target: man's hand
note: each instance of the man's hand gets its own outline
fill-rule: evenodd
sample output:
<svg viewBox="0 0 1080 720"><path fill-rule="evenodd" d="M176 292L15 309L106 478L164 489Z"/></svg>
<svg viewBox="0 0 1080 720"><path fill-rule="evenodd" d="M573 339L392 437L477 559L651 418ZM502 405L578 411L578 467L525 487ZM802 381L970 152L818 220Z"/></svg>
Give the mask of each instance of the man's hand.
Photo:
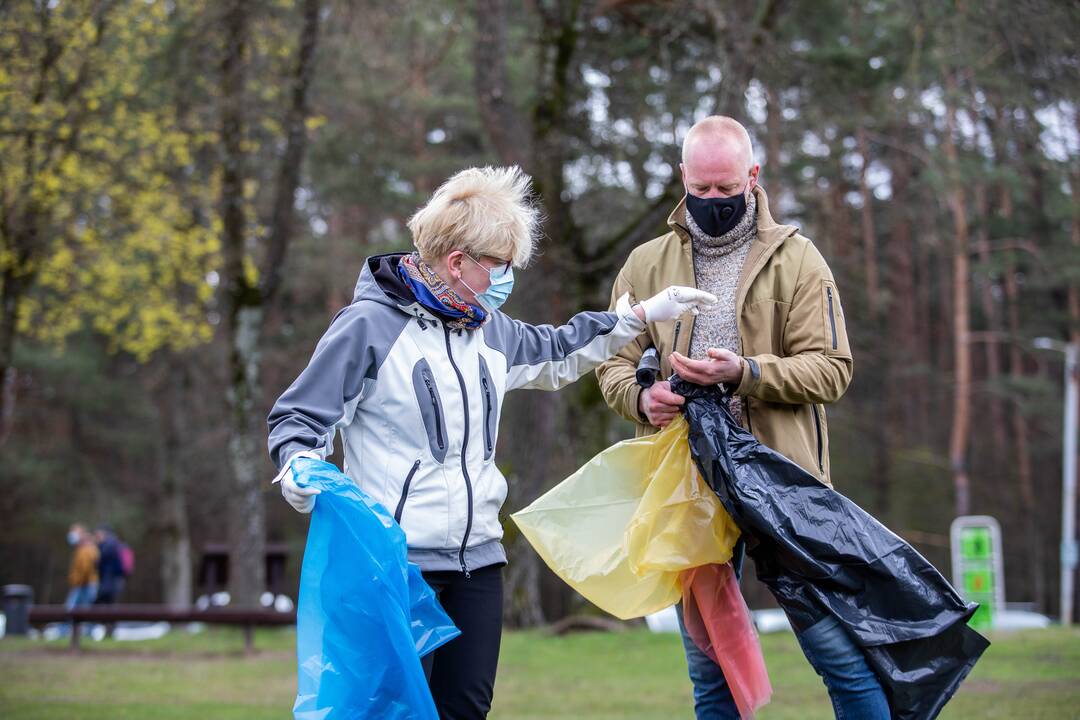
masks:
<svg viewBox="0 0 1080 720"><path fill-rule="evenodd" d="M660 428L666 427L680 411L680 407L685 403L685 398L671 392L669 381L658 381L650 387L643 390L639 396L639 409L646 417L651 425Z"/></svg>
<svg viewBox="0 0 1080 720"><path fill-rule="evenodd" d="M675 352L671 353L670 358L672 367L679 376L685 380L701 385L714 385L722 383L736 383L741 380L743 370L741 358L734 353L725 349L711 348L707 350L709 360L693 360Z"/></svg>

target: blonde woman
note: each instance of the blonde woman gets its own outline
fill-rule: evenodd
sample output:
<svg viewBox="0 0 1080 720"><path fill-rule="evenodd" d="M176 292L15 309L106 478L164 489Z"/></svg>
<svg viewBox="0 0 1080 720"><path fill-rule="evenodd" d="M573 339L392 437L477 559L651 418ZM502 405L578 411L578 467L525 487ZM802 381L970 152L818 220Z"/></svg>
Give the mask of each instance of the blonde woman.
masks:
<svg viewBox="0 0 1080 720"><path fill-rule="evenodd" d="M672 287L636 305L624 295L613 312L582 312L561 327L528 325L499 311L514 285L513 268L526 268L534 250L539 215L530 200L530 180L518 168L471 168L452 176L408 222L416 251L370 257L365 261L350 305L339 312L318 344L307 367L279 399L269 415L269 447L286 500L301 513L313 510L316 491L296 486L288 465L297 456L326 458L337 431L343 436L345 473L391 512L405 531L411 561L417 563L462 635L424 658L424 667L441 718L484 718L490 708L501 635L503 547L499 511L508 489L494 458L503 398L508 391L521 388L557 390L597 367L644 331L647 323L664 322L715 303L715 296L692 288Z"/></svg>

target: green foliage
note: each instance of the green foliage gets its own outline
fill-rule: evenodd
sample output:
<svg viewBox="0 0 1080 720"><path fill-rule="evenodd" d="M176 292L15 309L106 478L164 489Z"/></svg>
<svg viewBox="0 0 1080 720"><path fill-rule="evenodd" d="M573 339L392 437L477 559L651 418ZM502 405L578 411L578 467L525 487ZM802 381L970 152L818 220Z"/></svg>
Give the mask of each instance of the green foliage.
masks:
<svg viewBox="0 0 1080 720"><path fill-rule="evenodd" d="M526 158L539 167L556 152L563 193L544 202L573 221L544 239L541 269L524 271L509 312L528 318L606 305L612 279L630 250L610 240L678 182L679 142L691 122L713 112L739 116L751 131L775 217L799 226L827 257L842 292L855 354L855 380L844 400L828 409L836 486L898 529L943 536L952 510L947 448L954 383L952 311L954 229L945 196L953 177L943 155L946 99L957 110L957 166L973 241L971 277L974 420L970 456L974 508L1006 521L1010 598L1053 606L1052 582L1037 596L1030 575L1036 545L1044 549L1044 575L1055 576L1060 440L1060 360L1030 351L1030 338L1078 332L1069 297L1080 284L1080 250L1070 235L1077 218L1078 5L1058 2L912 3L895 0L766 2L576 3L505 3L508 103L526 125L522 148L555 123L545 156ZM18 411L4 461L20 481L2 507L14 520L0 537L1 559L18 556L8 542L51 538L73 513L116 514L152 537L154 494L167 438L176 445L184 477L214 501L190 507L195 544L220 539L228 504L223 397L228 348L217 329L222 318L221 119L222 5L209 2L17 2L0 4L0 290L19 290ZM500 162L481 117L476 84L477 2L327 2L307 127L310 141L296 204L299 222L276 306L268 308L258 413L295 377L330 318L348 299L365 255L410 247L405 220L448 175L465 166ZM249 284L259 279L296 53L297 7L291 0L255 0L245 67L244 270ZM629 430L613 421L590 379L564 393L549 432L560 439L556 461L575 466ZM1020 449L1013 421L1024 421L1040 519L1037 537L1018 533ZM191 430L168 430L161 396L190 369ZM272 537L298 543L305 526L273 498L269 526ZM555 37L573 37L559 104L550 101ZM505 441L498 462L513 476L529 463ZM542 302L523 302L532 283L552 283ZM644 237L663 232L666 207L643 228ZM997 442L995 406L1005 417L1005 443ZM64 548L47 549L59 577ZM876 261L868 260L868 230L876 242ZM1019 367L1010 367L1013 347L1021 348ZM860 192L864 168L870 206ZM525 393L510 401L530 408ZM957 90L946 96L947 73Z"/></svg>
<svg viewBox="0 0 1080 720"><path fill-rule="evenodd" d="M57 346L85 326L108 338L111 347L144 359L161 347L181 350L210 340L205 310L212 292L205 277L217 260L218 242L212 223L200 222L198 212L212 195L213 179L178 192L179 179L193 172L196 154L215 140L213 134L186 130L150 70L170 32L167 2L102 3L87 1L47 5L17 1L0 12L0 98L0 192L6 200L0 271L37 279L35 293L20 300L18 332Z"/></svg>

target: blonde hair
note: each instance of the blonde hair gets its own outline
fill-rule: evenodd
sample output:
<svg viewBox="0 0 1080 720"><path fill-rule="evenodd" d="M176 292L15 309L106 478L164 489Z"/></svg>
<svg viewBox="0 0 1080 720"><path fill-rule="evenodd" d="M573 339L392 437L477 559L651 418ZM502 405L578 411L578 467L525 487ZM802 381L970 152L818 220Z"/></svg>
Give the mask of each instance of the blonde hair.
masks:
<svg viewBox="0 0 1080 720"><path fill-rule="evenodd" d="M749 133L743 125L731 117L715 115L704 118L693 125L687 133L683 141L682 150L682 162L686 164L691 143L706 136L713 138L722 138L733 141L738 147L744 163L749 171L754 165L753 147Z"/></svg>
<svg viewBox="0 0 1080 720"><path fill-rule="evenodd" d="M461 250L475 257L482 255L499 258L511 258L514 266L525 267L532 257L541 215L531 199L531 179L519 167L475 167L460 171L441 185L426 204L407 221L415 246L425 262L435 263L454 250Z"/></svg>

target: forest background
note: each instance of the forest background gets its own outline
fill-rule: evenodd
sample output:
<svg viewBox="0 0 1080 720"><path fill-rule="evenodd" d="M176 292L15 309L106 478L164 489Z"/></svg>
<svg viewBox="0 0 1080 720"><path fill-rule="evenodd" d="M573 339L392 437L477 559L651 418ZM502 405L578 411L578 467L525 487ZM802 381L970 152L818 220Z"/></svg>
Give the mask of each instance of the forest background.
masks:
<svg viewBox="0 0 1080 720"><path fill-rule="evenodd" d="M1003 526L1007 599L1056 613L1061 522L1062 354L1035 349L1035 337L1080 341L1080 5L1052 0L921 1L875 0L583 0L375 2L371 0L0 0L0 583L30 583L39 602L60 602L64 596L69 522L108 523L135 549L139 562L125 599L186 605L205 589L203 553L223 542L231 552L229 586L234 603L254 603L266 583L263 555L268 542L289 551L282 590L294 596L307 523L279 498L265 446L266 411L305 363L333 314L348 301L364 256L411 246L405 220L447 176L468 165L518 164L531 174L546 218L542 256L520 278L507 312L530 322L561 322L578 310L606 307L613 277L633 247L658 234L683 191L678 172L680 140L693 121L710 114L734 115L750 129L774 215L813 239L838 277L855 357L854 381L843 400L828 409L834 483L948 572L948 527L957 514L992 514ZM519 509L631 429L605 407L592 375L561 393L519 392L508 399L497 457L511 484L506 513ZM585 602L549 574L507 520L506 619L515 626L537 625L580 610ZM743 585L752 608L770 603L752 576Z"/></svg>

